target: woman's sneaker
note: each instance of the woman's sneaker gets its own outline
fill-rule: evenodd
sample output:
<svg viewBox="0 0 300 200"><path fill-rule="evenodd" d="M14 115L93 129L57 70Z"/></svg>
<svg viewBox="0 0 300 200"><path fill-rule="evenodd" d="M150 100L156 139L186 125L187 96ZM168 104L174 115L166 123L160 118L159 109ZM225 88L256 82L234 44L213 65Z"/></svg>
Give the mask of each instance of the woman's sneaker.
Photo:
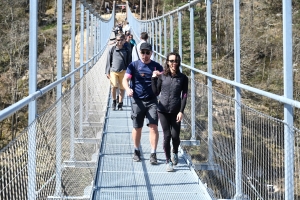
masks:
<svg viewBox="0 0 300 200"><path fill-rule="evenodd" d="M173 153L172 157L172 161L174 165L177 165L178 163L178 155L179 154Z"/></svg>
<svg viewBox="0 0 300 200"><path fill-rule="evenodd" d="M166 164L166 170L167 172L171 172L174 171L173 164L170 160L169 163Z"/></svg>

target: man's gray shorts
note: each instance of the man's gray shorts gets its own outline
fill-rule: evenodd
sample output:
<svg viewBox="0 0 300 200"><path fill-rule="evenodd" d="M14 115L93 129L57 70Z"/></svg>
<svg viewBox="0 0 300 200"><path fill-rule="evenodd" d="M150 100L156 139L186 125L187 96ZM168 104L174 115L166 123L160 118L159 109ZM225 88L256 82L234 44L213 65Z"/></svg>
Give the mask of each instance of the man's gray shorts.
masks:
<svg viewBox="0 0 300 200"><path fill-rule="evenodd" d="M155 98L148 100L143 100L136 98L131 98L132 102L132 106L131 117L133 121L133 128L142 128L143 126L145 116L147 119L147 127L149 124L153 124L158 125L157 103L157 99Z"/></svg>

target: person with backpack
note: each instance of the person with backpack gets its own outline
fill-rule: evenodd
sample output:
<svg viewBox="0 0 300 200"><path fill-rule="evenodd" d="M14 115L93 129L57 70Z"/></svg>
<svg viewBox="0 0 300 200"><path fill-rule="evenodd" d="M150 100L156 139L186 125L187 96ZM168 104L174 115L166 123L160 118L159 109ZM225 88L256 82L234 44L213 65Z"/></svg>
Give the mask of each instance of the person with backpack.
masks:
<svg viewBox="0 0 300 200"><path fill-rule="evenodd" d="M116 44L111 46L109 49L108 53L105 73L108 79L110 79L111 87L111 93L113 101L112 105L112 109L114 110L119 109L117 110L122 110L123 104L124 91L125 91L123 86L122 83L123 78L128 65L131 63L131 51L124 46L125 40L125 35L123 34L118 34L116 37ZM117 89L119 89L119 94L118 103L117 101Z"/></svg>
<svg viewBox="0 0 300 200"><path fill-rule="evenodd" d="M132 49L137 45L135 39L134 41L133 36L131 33L129 36L129 41L131 46L131 50Z"/></svg>
<svg viewBox="0 0 300 200"><path fill-rule="evenodd" d="M151 79L153 71L163 71L163 67L158 63L150 59L152 52L152 48L151 44L145 42L140 45L140 49L139 51L141 55L140 59L136 61L130 63L126 71L126 73L123 79L123 87L125 88L127 95L131 97L132 106L131 107L131 118L133 122L132 137L133 141L134 149L133 161L137 162L141 162L140 142L144 120L145 116L147 119L147 125L149 126L149 130L150 134L149 137L151 148L150 160L150 164L158 164L156 154L157 145L159 136L157 127L158 123L157 104L157 100L156 96L153 92L151 86Z"/></svg>
<svg viewBox="0 0 300 200"><path fill-rule="evenodd" d="M186 105L187 100L188 86L188 79L186 75L180 72L179 68L181 63L181 59L179 53L172 52L167 55L167 61L166 61L163 73L158 71L154 71L152 77L152 89L154 94L159 95L158 114L163 131L164 137L163 147L165 152L167 168L165 169L169 172L174 170L172 165L177 165L178 161L178 149L180 142L180 131L181 121L183 117L183 113ZM171 150L170 143L171 139L173 147L171 157Z"/></svg>

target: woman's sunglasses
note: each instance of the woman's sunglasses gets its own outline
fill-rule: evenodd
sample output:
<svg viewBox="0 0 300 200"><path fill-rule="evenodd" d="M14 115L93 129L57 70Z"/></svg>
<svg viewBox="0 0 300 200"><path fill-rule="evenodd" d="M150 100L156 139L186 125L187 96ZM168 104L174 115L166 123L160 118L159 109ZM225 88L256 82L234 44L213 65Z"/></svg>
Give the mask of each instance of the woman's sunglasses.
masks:
<svg viewBox="0 0 300 200"><path fill-rule="evenodd" d="M179 63L179 61L175 60L168 60L169 62L173 63L176 62L174 63Z"/></svg>

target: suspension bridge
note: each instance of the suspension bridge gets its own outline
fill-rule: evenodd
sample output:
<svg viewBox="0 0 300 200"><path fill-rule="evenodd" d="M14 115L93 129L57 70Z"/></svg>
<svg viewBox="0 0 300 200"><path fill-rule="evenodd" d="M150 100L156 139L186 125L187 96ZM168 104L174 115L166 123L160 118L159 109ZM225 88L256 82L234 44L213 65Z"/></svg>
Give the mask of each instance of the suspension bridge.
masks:
<svg viewBox="0 0 300 200"><path fill-rule="evenodd" d="M133 147L131 136L132 123L130 116L130 98L125 98L123 111L111 111L110 84L104 73L107 51L115 21L115 9L105 18L97 13L85 0L72 1L70 56L70 66L64 66L63 31L63 11L62 0L57 0L57 13L56 80L43 88L37 88L37 33L37 15L38 11L37 0L30 0L29 43L29 95L16 103L0 111L0 121L6 119L21 109L28 108L28 125L17 138L0 151L0 199L154 199L289 199L300 199L300 138L299 130L294 123L294 109L300 108L300 102L293 99L293 86L292 4L291 0L282 0L283 32L283 51L284 95L278 95L241 83L240 32L239 0L233 0L234 40L234 81L212 74L212 64L211 10L212 0L206 0L206 55L207 71L199 70L195 64L195 8L201 1L197 0L191 1L164 15L148 20L137 20L127 4L126 18L132 29L135 40L139 42L139 36L142 31L148 32L150 36L149 41L154 47L155 58L157 62L163 63L168 52L178 49L179 54L190 59L189 63L182 63L182 69L188 76L190 81L188 102L181 130L181 141L179 157L179 163L175 168L175 172L166 172L162 144L163 133L159 126L160 136L157 155L159 164L154 166L149 164L150 147L148 139L148 129L144 126L141 140L142 162L136 163L132 161ZM261 112L242 102L242 90L281 103L284 111L284 119L278 119ZM40 100L51 91L57 99L42 112L38 112ZM213 80L229 85L231 95L220 93L214 85ZM189 52L183 53L183 31L189 32ZM183 29L183 17L189 21L189 29ZM64 67L70 67L70 72L63 75ZM76 36L76 19L80 25Z"/></svg>

